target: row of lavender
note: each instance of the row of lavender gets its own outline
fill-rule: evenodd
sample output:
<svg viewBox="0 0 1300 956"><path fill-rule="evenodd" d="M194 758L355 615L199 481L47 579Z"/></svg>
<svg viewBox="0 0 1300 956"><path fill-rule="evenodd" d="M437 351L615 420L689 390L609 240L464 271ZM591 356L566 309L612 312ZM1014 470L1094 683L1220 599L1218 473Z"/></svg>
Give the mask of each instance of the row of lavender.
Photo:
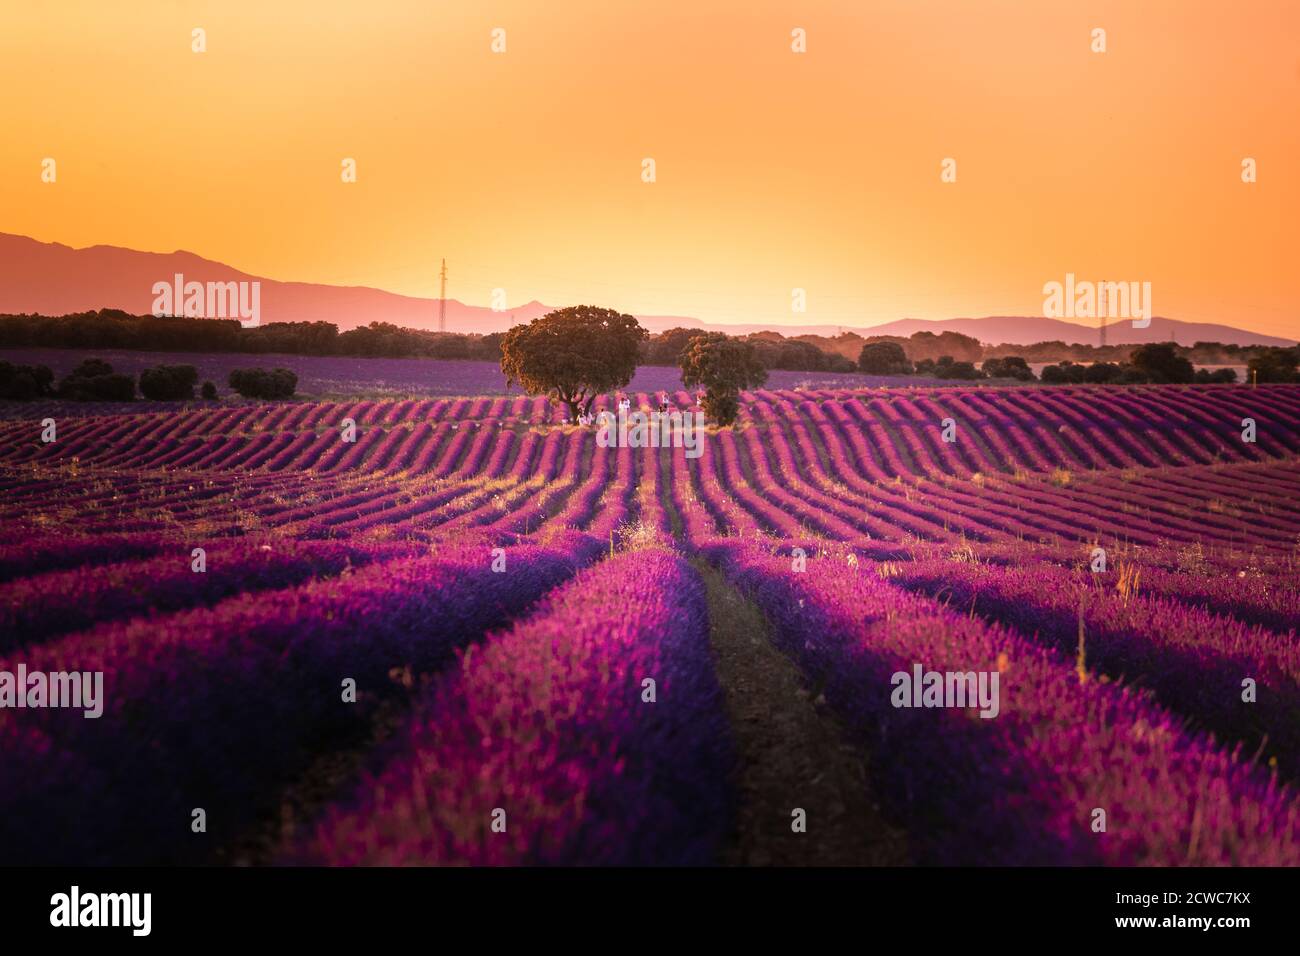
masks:
<svg viewBox="0 0 1300 956"><path fill-rule="evenodd" d="M812 429L775 422L765 431L721 432L711 454L686 462L678 450L663 450L672 481L687 481L720 532L855 540L987 542L1029 540L1040 542L1086 541L1151 548L1177 542L1276 553L1292 552L1300 527L1293 462L1196 467L1114 480L1103 475L1060 486L1043 481L868 482L853 471L862 435L825 430L814 441ZM491 524L512 510L527 510L534 516L518 523L521 530L536 528L533 497L549 501L542 510L556 511L564 492L542 492L544 486L559 484L569 489L604 476L628 477L629 450L597 448L590 434L554 432L544 438L531 432L521 442L529 447L504 471L512 432L481 444L478 455L448 474L409 476L333 476L224 472L147 473L93 469L0 475L7 496L0 513L18 525L37 518L42 524L26 536L40 541L63 526L92 532L199 531L209 535L245 534L254 529L314 538L380 533L398 537L421 537L442 526ZM7 558L0 540L0 577Z"/></svg>
<svg viewBox="0 0 1300 956"><path fill-rule="evenodd" d="M1123 469L1286 458L1300 451L1300 392L1286 385L1259 389L939 389L912 393L830 392L758 392L747 397L748 419L759 423L775 407L788 420L830 422L865 435L867 449L855 465L868 480L934 475L1010 474L1020 471ZM149 415L128 415L68 420L52 442L42 440L46 430L28 421L0 424L0 463L78 460L104 465L151 469L233 467L274 470L447 472L496 439L497 433L546 429L559 423L543 399L485 399L289 404L266 410L245 407ZM675 408L693 408L693 397L681 392L669 397ZM649 411L657 402L655 396L637 395L637 406ZM598 408L613 408L614 398L602 395ZM355 429L355 441L342 440L349 422Z"/></svg>
<svg viewBox="0 0 1300 956"><path fill-rule="evenodd" d="M95 600L110 619L81 631L11 649L0 661L2 673L103 675L94 717L88 709L38 707L0 709L0 753L4 753L4 786L0 788L0 858L7 862L124 863L202 860L268 811L281 787L310 764L321 747L333 748L365 735L378 706L404 694L404 673L417 677L446 665L455 648L515 619L542 595L601 554L601 541L572 535L546 548L521 544L493 552L486 540L468 540L429 556L369 555L363 567L341 567L335 553L289 555L284 568L316 558L317 579L295 587L239 594L206 607L131 617L137 587L146 602L167 592L166 582L127 577L106 586ZM207 838L192 837L188 825L196 807L208 820ZM239 554L217 555L233 578L245 572ZM200 606L210 596L191 590L189 596Z"/></svg>
<svg viewBox="0 0 1300 956"><path fill-rule="evenodd" d="M864 562L855 567L833 559L812 560L799 572L789 557L742 544L722 543L705 548L758 603L773 624L781 642L872 756L873 775L890 810L907 826L913 851L922 862L954 864L1119 864L1294 865L1300 862L1300 808L1295 794L1249 757L1195 731L1144 692L1103 678L1085 665L1021 632L896 586ZM999 698L992 719L950 701L899 695L898 674L913 675L919 666L925 674L981 674L993 685ZM1195 669L1167 679L1162 691L1182 680L1195 682ZM1266 671L1282 687L1278 666L1269 660Z"/></svg>
<svg viewBox="0 0 1300 956"><path fill-rule="evenodd" d="M413 566L410 558L378 566L372 576L365 573L350 574L337 585L331 582L322 582L289 592L258 597L240 598L219 605L210 612L197 611L149 622L133 621L97 628L88 635L74 635L65 640L55 642L25 656L24 663L31 668L62 666L85 668L88 664L108 664L106 671L115 676L109 687L115 692L123 692L132 704L111 715L119 720L145 721L147 726L153 726L168 714L172 715L171 723L163 722L159 737L149 739L147 743L134 738L123 753L120 742L115 746L113 741L121 739L110 734L104 739L93 739L82 731L83 725L73 722L55 720L47 725L43 714L24 726L30 732L26 737L20 735L7 741L6 752L14 753L18 759L14 765L20 773L23 784L12 791L10 797L15 816L10 816L11 820L24 819L24 809L31 815L35 806L40 806L43 813L58 813L61 805L67 813L72 808L60 803L58 782L64 773L70 773L90 786L104 786L115 780L114 773L120 774L137 786L160 786L168 774L175 776L177 768L184 768L178 779L193 781L196 788L211 793L213 769L205 760L204 768L196 772L196 768L186 766L185 761L194 758L180 743L182 739L188 744L196 743L194 726L205 727L231 721L235 707L228 701L214 712L212 699L216 694L224 695L227 688L235 688L237 694L251 689L259 701L258 711L276 717L279 713L274 707L266 711L260 704L263 695L256 694L259 687L255 678L249 676L245 662L255 670L259 661L266 662L284 653L284 641L304 640L293 636L294 629L278 616L281 608L286 607L307 614L313 623L311 628L312 640L325 641L322 645L311 644L311 651L314 669L308 671L315 678L328 672L331 664L338 664L340 651L333 644L362 618L385 619L370 621L368 628L362 630L363 636L378 637L398 643L380 644L381 652L390 654L389 661L410 653L414 619L402 614L403 602L414 597L402 598L403 594L413 594L427 587L427 581L407 588L400 582L393 593L386 588L395 574L398 582L404 581L401 570ZM1288 681L1292 682L1295 671L1293 660L1285 655L1286 647L1277 647L1270 643L1270 636L1260 632L1258 628L1229 633L1224 647L1244 646L1246 653L1243 661L1230 660L1215 648L1214 641L1205 636L1221 632L1226 622L1214 619L1181 621L1159 602L1143 599L1126 600L1121 606L1127 616L1116 617L1116 604L1099 601L1092 602L1085 623L1089 635L1096 633L1098 641L1095 661L1103 672L1120 670L1128 663L1143 664L1153 659L1157 669L1179 661L1177 655L1189 647L1202 655L1199 659L1192 660L1180 670L1174 669L1167 675L1162 675L1163 684L1157 689L1161 696L1160 702L1190 712L1206 711L1206 719L1223 727L1243 732L1243 726L1239 719L1235 724L1230 708L1205 709L1195 695L1178 698L1176 694L1180 686L1189 690L1194 689L1202 673L1217 679L1220 669L1231 678L1237 675L1237 667L1243 664L1259 675L1262 695L1276 695L1281 705L1269 703L1266 707L1274 707L1273 715L1278 715L1277 705L1282 707L1281 716L1285 718L1290 707ZM985 566L946 563L939 565L921 560L908 565L904 564L889 573L896 575L898 582L923 591L934 587L934 581L951 579L953 571L965 571L972 580L979 579L982 590L974 592L977 605L981 597L988 601L1003 600L1002 604L991 604L976 609L1012 618L1022 633L1038 622L1041 626L1037 629L1052 641L1067 644L1072 632L1073 619L1064 611L1073 611L1075 591L1071 590L1067 579L1072 572L1059 568L1044 579L995 565ZM237 785L242 779L244 789L235 796L222 797L219 789L213 807L222 812L220 818L228 823L245 819L258 794L274 788L265 781L284 779L266 771L267 764L275 761L281 775L288 768L301 765L303 757L299 754L297 762L284 756L293 753L293 744L284 742L282 734L287 733L290 741L298 740L299 746L313 734L328 730L335 733L342 723L331 724L326 719L321 708L307 708L312 712L304 725L300 723L295 728L292 721L277 721L277 733L268 735L270 740L259 739L253 755L262 747L270 747L275 756L273 760L246 762L247 754L217 749L214 753L222 767L234 767ZM349 824L336 821L334 825L354 834L351 838L320 836L324 842L320 848L304 852L333 860L373 858L396 859L414 859L427 852L437 859L456 859L459 852L467 859L477 859L466 845L456 844L460 849L429 849L424 836L403 832L382 838L366 829L377 819L407 819L405 810L375 814L373 806L370 811L361 811L364 818L372 820L370 824L353 824L353 830L348 830ZM559 617L566 622L561 629L579 633L608 631L611 621L624 620L618 614L609 612L609 608L624 606L635 607L637 598L622 591L617 591L621 596L617 600L601 597L610 586L624 586L628 580L638 580L633 562L641 557L630 556L619 560L622 564L610 563L609 578L584 579L581 584L575 584L564 600L557 599L552 603L563 611ZM779 626L779 630L794 649L801 635L809 642L811 637L807 628L818 629L826 625L816 604L801 604L793 616L784 615L769 601L763 605ZM968 625L956 626L957 617L947 612L940 613L931 605L920 605L920 611L913 605L908 613L924 611L924 629L933 634L944 634L947 642L962 646L969 644L976 649L982 645L970 642L984 632L977 629L967 633L974 624L967 619ZM105 858L121 850L111 841L121 838L124 832L131 832L146 860L151 858L148 853L177 852L171 844L163 851L165 841L160 836L158 842L151 844L148 839L141 840L138 828L144 821L134 817L124 808L109 806L126 831L111 827L103 837L109 841L103 851ZM819 575L836 580L846 579L845 566L814 558L813 573L808 578L792 577L789 558L771 559L768 571L780 581L798 583L799 588L806 588L820 580ZM113 597L133 596L136 589L148 586L149 580L143 573L150 564L146 561L131 574L125 574L106 583L100 596L94 598L107 616L113 617ZM567 832L561 829L543 827L535 821L543 810L528 810L523 818L534 822L521 831L528 836L522 847L509 851L516 854L512 859L550 858L547 853L561 853L556 847L549 845L544 851L531 841L543 830L551 834ZM204 679L197 688L200 701L200 714L189 713L183 708L177 708L177 691L172 682L178 677L183 681L192 680L195 675L202 675ZM1144 702L1146 716L1129 717L1130 723L1141 730L1146 720L1155 739L1159 739L1177 724L1152 705ZM994 631L1007 657L1005 662L1018 661L1026 655L1033 659L1036 648L1011 632L1000 633L995 626ZM240 562L250 559L256 560L262 546L253 546L257 551L243 552L233 550L228 554L219 550L214 555L219 561L218 567L225 567L235 578L244 572L245 565ZM467 573L471 574L466 580L478 584L495 579L485 577L480 581L472 577L473 570L483 573L482 554L476 554L473 560L451 558L446 566L454 569L457 582ZM1061 696L1059 687L1042 682L1071 672L1075 681L1078 677L1077 663L1074 672L1058 656L1053 661L1054 669L1031 690L1035 694L1044 689L1053 689L1054 699ZM290 552L286 555L262 558L272 570L279 568L282 559L286 568L295 567L312 554ZM320 558L319 573L337 573L339 553L324 548L316 557ZM473 812L462 809L467 827L482 826L484 818L478 811L482 802L491 798L479 793L480 802L472 802ZM532 679L525 674L516 680L522 681L525 690L516 696L512 693L493 699L499 708L512 699L529 700L526 688L532 686ZM683 579L673 578L667 591L688 596L691 589L689 574L678 568L677 574L687 574ZM1088 844L1071 844L1062 848L1063 858L1074 861L1092 859L1081 849ZM381 667L375 664L367 672L363 666L353 668L369 686L377 680L382 687ZM844 690L846 702L855 694L859 697L870 697L869 684L860 681ZM432 609L436 614L455 603L450 596L456 589L447 577L442 604ZM674 620L698 622L698 614L673 604ZM865 600L864 594L855 591L851 598L845 598L845 607L868 608L873 606ZM1140 643L1136 649L1125 646L1125 635L1147 633L1146 644ZM809 667L815 679L822 679L836 668L824 662L819 666ZM298 698L308 691L305 685L291 682L283 690L292 697ZM585 629L569 624L581 611L595 608L596 613L585 618ZM1235 848L1228 858L1217 860L1206 857L1206 862L1237 862L1256 859L1248 856L1242 858ZM886 609L883 613L888 621L892 616L891 633L898 633L899 611ZM494 671L489 686L511 686L500 670ZM489 843L492 854L514 846L509 840ZM240 631L252 621L252 643L241 643ZM891 587L883 597L870 587L866 590L883 600L894 600L899 591ZM537 635L557 625L548 625L539 629L520 626L520 631L526 635ZM461 641L481 629L481 618L461 633ZM588 541L579 548L591 556L600 548L600 543ZM464 757L458 765L460 774L468 773L475 760ZM166 590L166 569L160 569L157 582L160 593ZM692 674L710 674L708 667L698 667L699 658L686 658L694 661ZM426 658L416 665L417 669L437 668L437 661ZM43 737L34 737L29 734L33 727L42 730L61 728ZM587 825L575 821L590 819L584 814L579 814L568 824L581 830ZM647 614L654 627L662 629L663 615ZM515 643L524 646L535 646L535 641L529 636L515 638ZM10 846L17 848L12 852L20 853L24 842L15 834ZM450 722L448 715L434 708L440 715L436 723L439 728ZM854 572L853 580L876 585L867 575ZM1044 584L1059 584L1058 592L1067 595L1052 602L1055 592ZM419 559L423 573L429 571L432 566L429 559ZM1215 765L1217 773L1237 765L1232 760L1221 766ZM647 584L647 593L661 593L664 588ZM193 596L195 603L204 603L208 598L200 592ZM972 669L970 658L958 663L959 669ZM395 792L391 785L383 785L377 792L391 794ZM1274 607L1270 613L1285 614L1287 608L1283 605ZM212 671L205 665L213 659L222 665ZM558 748L567 737L562 734L551 743ZM124 616L133 612L130 603L119 611ZM998 587L989 587L983 578L993 577ZM294 660L295 664L307 659L305 649ZM741 584L753 588L753 581L740 576ZM1165 581L1164 586L1179 590L1178 582ZM454 692L441 691L454 697L466 693L463 688ZM797 600L802 602L808 599L806 591L799 591ZM435 827L439 840L444 839L447 831ZM638 615L629 615L629 628L637 622ZM241 745L250 738L238 734L234 735ZM324 651L325 662L315 659L317 651ZM387 554L369 557L372 561L390 558ZM51 771L51 767L57 771L51 776L44 776L38 770ZM177 794L178 801L173 808L179 810L184 799ZM514 784L501 783L507 791L513 792ZM18 726L11 721L6 727L12 733ZM508 714L503 719L509 725L516 719ZM1294 646L1294 634L1289 634L1286 639ZM490 828L474 832L496 834ZM540 589L533 587L529 593L535 597ZM645 632L637 631L640 640L646 640ZM221 733L229 737L230 730L226 725ZM999 669L1006 663L995 656ZM335 676L348 668L336 667ZM512 549L511 560L516 560L519 555ZM317 626L315 622L322 619L329 623ZM1071 719L1059 721L1061 726L1069 724ZM1282 741L1288 745L1282 752L1289 753L1290 742ZM228 748L232 745L227 739L221 745ZM495 736L490 734L483 739L490 742ZM269 636L270 647L261 643ZM734 570L736 559L728 556ZM165 673L167 685L159 684ZM203 744L203 734L199 734L197 742ZM164 635L160 643L155 636L160 633ZM357 616L347 615L348 609L352 609ZM330 719L339 720L339 714L332 714ZM366 834L364 838L355 836L358 831ZM525 598L511 606L518 608ZM655 580L655 575L648 575L647 581ZM1129 658L1122 656L1125 651L1131 652ZM385 584L380 586L381 570ZM136 600L149 600L146 594ZM367 560L366 556L360 556L359 563ZM1118 688L1112 687L1110 692L1119 693ZM1148 859L1140 854L1133 859ZM699 628L692 625L698 638ZM427 604L410 606L429 608ZM490 649L495 645L490 641L486 646ZM1005 759L1013 761L1017 758L1013 755ZM140 791L128 791L138 797ZM353 558L350 554L346 559L350 564ZM356 798L364 804L365 796ZM1092 808L1106 810L1106 805ZM336 613L339 617L338 624L334 623ZM356 843L357 839L363 839L361 846ZM1232 800L1239 797L1234 790ZM509 641L501 647L511 647ZM593 653L589 647L583 653ZM194 691L193 685L183 685ZM497 578L498 583L509 579ZM20 579L19 586L28 582ZM259 688L264 691L267 685L263 684ZM1112 822L1115 814L1111 805ZM803 651L809 652L810 643ZM1201 749L1213 750L1207 745ZM26 763L22 759L25 754L28 759ZM1018 728L1015 732L1020 733L1024 728ZM245 736L253 731L244 730ZM236 665L234 657L241 659ZM525 568L528 556L525 551ZM282 661L274 666L284 666ZM1067 686L1074 686L1068 679ZM954 844L945 843L950 849ZM572 545L565 543L566 550ZM656 669L647 667L646 672ZM548 580L541 588L552 582ZM418 749L419 743L411 745ZM662 522L663 516L655 519ZM449 561L445 556L440 561ZM1095 686L1104 686L1100 681ZM672 819L671 814L663 819ZM817 599L814 588L813 599ZM526 803L518 806L532 806ZM174 832L169 837L174 840Z"/></svg>
<svg viewBox="0 0 1300 956"><path fill-rule="evenodd" d="M715 863L730 820L730 745L707 640L707 610L700 576L681 559L663 550L629 552L600 563L550 595L532 615L468 651L423 696L388 760L288 852L288 859L337 865L486 864L683 865Z"/></svg>

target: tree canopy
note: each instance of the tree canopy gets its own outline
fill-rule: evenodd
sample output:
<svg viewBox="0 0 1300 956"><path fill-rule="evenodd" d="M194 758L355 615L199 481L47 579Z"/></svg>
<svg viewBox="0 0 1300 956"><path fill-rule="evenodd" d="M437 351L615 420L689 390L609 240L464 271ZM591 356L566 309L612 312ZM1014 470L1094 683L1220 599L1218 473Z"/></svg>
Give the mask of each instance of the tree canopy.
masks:
<svg viewBox="0 0 1300 956"><path fill-rule="evenodd" d="M913 366L902 346L896 342L886 341L878 341L865 343L861 350L858 361L858 369L865 374L880 375L904 375L911 374Z"/></svg>
<svg viewBox="0 0 1300 956"><path fill-rule="evenodd" d="M1248 361L1248 374L1254 381L1268 383L1292 383L1300 380L1300 375L1297 375L1297 367L1300 363L1300 348L1274 348Z"/></svg>
<svg viewBox="0 0 1300 956"><path fill-rule="evenodd" d="M519 384L529 394L543 394L567 407L572 419L589 410L598 394L628 386L637 367L639 345L648 335L633 316L594 306L582 305L561 309L510 329L501 340L501 369L510 384Z"/></svg>
<svg viewBox="0 0 1300 956"><path fill-rule="evenodd" d="M1130 360L1132 365L1155 383L1191 383L1194 379L1194 369L1192 363L1186 358L1179 356L1174 343L1150 343L1141 346L1134 350Z"/></svg>
<svg viewBox="0 0 1300 956"><path fill-rule="evenodd" d="M767 379L767 371L759 360L753 343L729 338L722 333L705 333L692 338L681 354L680 363L683 383L689 388L703 387L707 390L701 404L707 416L721 425L729 425L735 421L739 409L738 396L742 389L760 387Z"/></svg>

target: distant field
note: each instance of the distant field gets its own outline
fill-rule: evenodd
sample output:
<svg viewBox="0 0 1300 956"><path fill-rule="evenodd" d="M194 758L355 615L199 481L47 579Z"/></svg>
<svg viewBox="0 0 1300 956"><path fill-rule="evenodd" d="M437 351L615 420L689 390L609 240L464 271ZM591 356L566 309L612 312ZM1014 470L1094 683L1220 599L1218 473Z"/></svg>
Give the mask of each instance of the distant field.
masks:
<svg viewBox="0 0 1300 956"><path fill-rule="evenodd" d="M432 396L508 395L499 366L495 362L310 356L277 354L173 353L118 350L42 349L0 349L0 359L17 364L44 364L61 378L87 357L103 358L119 372L137 376L140 370L162 364L188 364L197 367L200 381L211 380L223 396L234 394L225 386L229 371L235 368L262 367L287 367L299 375L298 394L311 398L421 395ZM772 371L768 383L771 388L822 387L848 388L891 384L906 385L918 382L909 378L830 373ZM675 391L683 387L675 368L644 366L639 369L628 390L635 392Z"/></svg>

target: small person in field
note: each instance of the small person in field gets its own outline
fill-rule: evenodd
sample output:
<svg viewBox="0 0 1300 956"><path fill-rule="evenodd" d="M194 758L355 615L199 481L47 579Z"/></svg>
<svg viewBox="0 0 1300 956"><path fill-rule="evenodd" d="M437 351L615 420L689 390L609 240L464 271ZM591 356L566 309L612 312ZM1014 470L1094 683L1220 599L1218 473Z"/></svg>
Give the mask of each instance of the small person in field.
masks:
<svg viewBox="0 0 1300 956"><path fill-rule="evenodd" d="M619 409L623 412L627 412L630 408L630 400L625 397L620 400L619 405Z"/></svg>

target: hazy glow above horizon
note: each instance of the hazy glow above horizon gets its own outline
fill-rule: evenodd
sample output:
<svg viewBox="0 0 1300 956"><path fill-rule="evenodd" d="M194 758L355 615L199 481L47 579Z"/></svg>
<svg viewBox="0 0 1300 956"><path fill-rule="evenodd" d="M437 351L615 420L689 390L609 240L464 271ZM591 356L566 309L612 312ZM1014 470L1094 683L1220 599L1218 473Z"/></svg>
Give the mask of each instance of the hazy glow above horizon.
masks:
<svg viewBox="0 0 1300 956"><path fill-rule="evenodd" d="M1300 3L1217 0L1073 3L890 0L861 3L690 2L438 3L84 3L10 4L0 15L3 144L0 148L0 230L78 246L103 243L159 252L182 248L267 278L374 286L409 295L437 296L439 258L448 258L449 296L483 306L502 287L508 304L593 302L644 315L687 315L715 322L868 325L895 319L1041 313L1043 284L1066 276L1151 281L1156 315L1236 325L1286 337L1300 334L1294 279L1300 199ZM1241 183L1241 158L1257 159L1259 182ZM940 183L942 158L957 159L957 183ZM1090 52L1090 30L1107 29L1107 53ZM342 158L357 159L358 182L340 182ZM57 160L58 183L41 183L42 158ZM792 28L807 30L807 53L791 53ZM807 313L791 312L791 289L807 290ZM207 53L191 52L192 28L207 30ZM506 29L507 52L491 52L492 28ZM641 182L642 158L655 158L657 182Z"/></svg>

